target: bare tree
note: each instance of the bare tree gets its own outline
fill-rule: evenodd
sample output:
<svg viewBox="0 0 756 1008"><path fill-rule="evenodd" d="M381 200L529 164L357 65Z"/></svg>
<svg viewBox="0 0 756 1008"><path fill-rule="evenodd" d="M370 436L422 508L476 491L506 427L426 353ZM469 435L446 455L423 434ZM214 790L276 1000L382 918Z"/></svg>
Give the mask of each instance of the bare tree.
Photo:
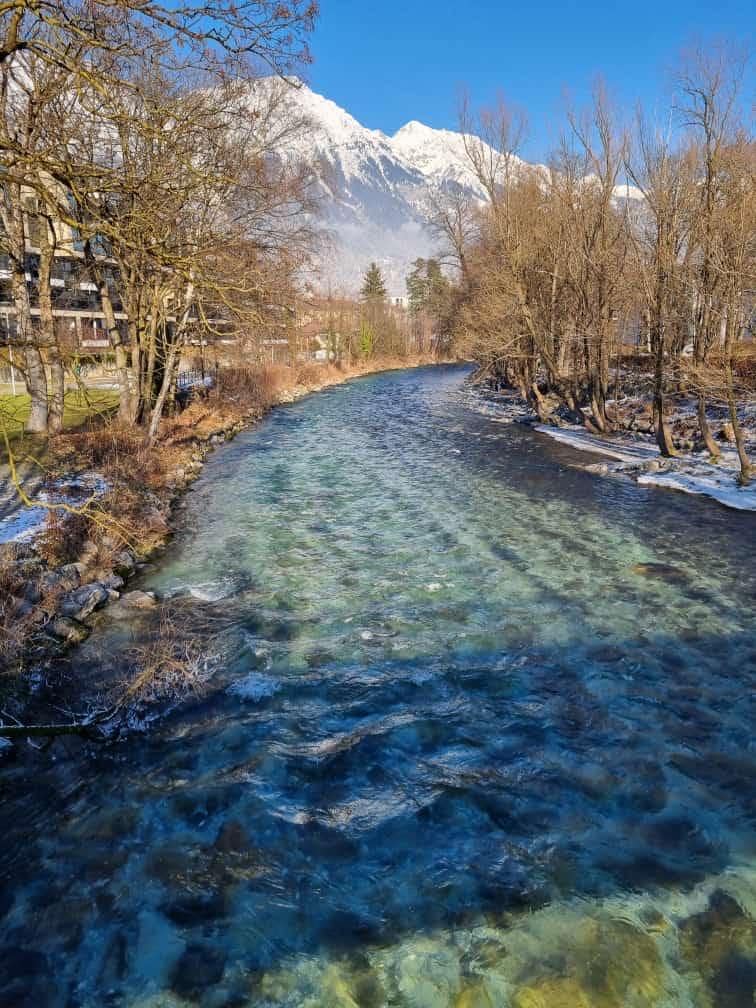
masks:
<svg viewBox="0 0 756 1008"><path fill-rule="evenodd" d="M746 57L729 47L717 46L706 51L699 47L686 54L678 78L679 97L676 109L683 124L700 150L699 200L695 215L695 230L692 237L697 249L692 297L693 343L694 359L699 368L703 368L718 337L721 321L717 316L716 303L720 296L719 284L720 278L713 267L717 192L723 154L737 131L737 103L746 64ZM712 435L706 412L706 392L702 387L698 393L697 411L700 430L707 449L713 457L719 456L719 449Z"/></svg>

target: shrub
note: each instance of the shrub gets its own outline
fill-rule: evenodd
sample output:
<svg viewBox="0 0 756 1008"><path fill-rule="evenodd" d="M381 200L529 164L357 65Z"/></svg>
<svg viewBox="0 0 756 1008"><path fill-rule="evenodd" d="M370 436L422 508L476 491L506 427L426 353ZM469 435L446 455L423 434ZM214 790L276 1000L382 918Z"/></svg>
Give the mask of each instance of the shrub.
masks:
<svg viewBox="0 0 756 1008"><path fill-rule="evenodd" d="M46 517L44 529L38 541L37 551L41 559L51 568L77 560L84 542L89 538L90 521L87 515L62 511L50 510Z"/></svg>

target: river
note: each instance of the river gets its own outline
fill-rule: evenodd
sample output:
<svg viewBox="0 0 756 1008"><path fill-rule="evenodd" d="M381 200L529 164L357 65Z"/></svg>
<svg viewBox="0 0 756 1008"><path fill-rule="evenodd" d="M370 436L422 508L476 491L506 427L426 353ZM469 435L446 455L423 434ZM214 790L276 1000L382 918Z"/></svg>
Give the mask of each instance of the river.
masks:
<svg viewBox="0 0 756 1008"><path fill-rule="evenodd" d="M525 427L489 417L468 388L465 367L436 367L362 378L282 408L212 456L187 498L176 539L139 586L181 602L182 618L200 634L209 680L204 691L141 732L87 753L58 744L30 778L26 765L3 769L0 949L0 1003L6 1008L175 1008L180 1005L336 1008L584 1008L751 1005L756 974L754 686L756 679L756 518L707 501L587 473L575 452ZM105 611L98 633L81 653L81 675L93 676L141 637L151 613L117 624Z"/></svg>

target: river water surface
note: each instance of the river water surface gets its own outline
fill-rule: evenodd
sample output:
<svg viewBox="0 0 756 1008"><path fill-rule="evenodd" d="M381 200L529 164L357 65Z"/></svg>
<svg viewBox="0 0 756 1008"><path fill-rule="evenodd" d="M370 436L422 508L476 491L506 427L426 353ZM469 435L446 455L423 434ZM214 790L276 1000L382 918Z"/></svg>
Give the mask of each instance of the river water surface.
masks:
<svg viewBox="0 0 756 1008"><path fill-rule="evenodd" d="M59 1008L225 1006L468 1008L641 1008L649 1005L752 1007L756 982L754 820L756 813L753 686L756 679L756 516L727 511L713 502L590 475L575 452L520 425L498 422L468 392L465 368L443 367L380 375L345 384L281 409L214 455L189 494L177 539L142 585L181 604L182 617L199 632L211 675L204 693L140 733L87 754L55 750L33 779L10 766L3 775L0 917L0 1005ZM153 614L118 623L106 614L80 662L86 676L140 638Z"/></svg>

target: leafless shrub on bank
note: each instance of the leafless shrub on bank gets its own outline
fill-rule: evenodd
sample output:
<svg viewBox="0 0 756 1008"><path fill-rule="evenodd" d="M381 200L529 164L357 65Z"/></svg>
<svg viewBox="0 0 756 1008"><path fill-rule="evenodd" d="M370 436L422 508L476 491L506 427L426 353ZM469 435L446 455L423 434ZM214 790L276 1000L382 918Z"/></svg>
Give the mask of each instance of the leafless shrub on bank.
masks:
<svg viewBox="0 0 756 1008"><path fill-rule="evenodd" d="M206 688L215 668L214 658L207 653L206 643L173 613L164 607L161 611L157 627L148 632L146 643L126 650L124 657L128 671L126 677L113 691L114 705L121 709L140 703L150 703L175 699L190 695L199 696Z"/></svg>

